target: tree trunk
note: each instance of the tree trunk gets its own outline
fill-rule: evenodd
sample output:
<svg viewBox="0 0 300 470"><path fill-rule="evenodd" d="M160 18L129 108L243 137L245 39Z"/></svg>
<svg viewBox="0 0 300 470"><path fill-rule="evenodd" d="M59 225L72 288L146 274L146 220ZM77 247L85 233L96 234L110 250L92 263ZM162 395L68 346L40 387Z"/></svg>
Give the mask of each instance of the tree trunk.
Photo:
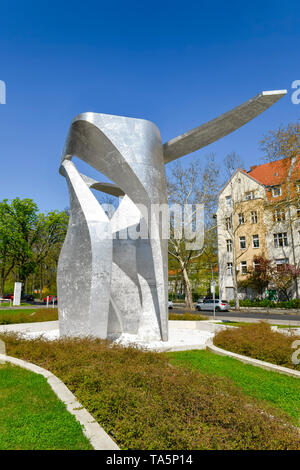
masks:
<svg viewBox="0 0 300 470"><path fill-rule="evenodd" d="M40 300L42 300L42 290L43 286L42 273L42 263L40 263Z"/></svg>
<svg viewBox="0 0 300 470"><path fill-rule="evenodd" d="M232 272L233 283L234 293L235 309L238 310L239 310L240 306L239 305L238 290L237 283L237 279L235 263L233 263Z"/></svg>
<svg viewBox="0 0 300 470"><path fill-rule="evenodd" d="M1 270L0 283L0 297L3 298L4 294L5 275L4 274L4 266Z"/></svg>
<svg viewBox="0 0 300 470"><path fill-rule="evenodd" d="M185 291L185 296L186 308L191 309L193 309L193 305L192 292L191 283L185 266L182 262L181 265L181 267L183 276Z"/></svg>

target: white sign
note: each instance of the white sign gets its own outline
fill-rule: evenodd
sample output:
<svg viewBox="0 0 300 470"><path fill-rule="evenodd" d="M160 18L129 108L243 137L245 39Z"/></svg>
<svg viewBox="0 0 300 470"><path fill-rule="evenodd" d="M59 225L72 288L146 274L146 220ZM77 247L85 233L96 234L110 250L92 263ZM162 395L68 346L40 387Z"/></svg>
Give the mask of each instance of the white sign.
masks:
<svg viewBox="0 0 300 470"><path fill-rule="evenodd" d="M211 284L211 293L213 293L214 295L215 291L215 285Z"/></svg>
<svg viewBox="0 0 300 470"><path fill-rule="evenodd" d="M14 306L18 306L20 305L21 297L21 293L22 283L18 282L15 282L14 289L14 293L13 304Z"/></svg>

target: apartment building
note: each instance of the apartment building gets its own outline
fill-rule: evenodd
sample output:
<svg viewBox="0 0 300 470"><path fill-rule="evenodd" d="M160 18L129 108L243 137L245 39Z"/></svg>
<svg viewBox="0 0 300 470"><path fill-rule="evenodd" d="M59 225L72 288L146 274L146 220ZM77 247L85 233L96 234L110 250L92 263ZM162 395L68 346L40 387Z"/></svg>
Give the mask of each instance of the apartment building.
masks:
<svg viewBox="0 0 300 470"><path fill-rule="evenodd" d="M283 264L299 265L300 261L300 156L293 158L287 158L264 164L252 166L248 172L239 168L232 176L221 191L219 197L217 214L219 281L220 297L230 300L234 298L234 290L236 286L243 285L241 281L246 280L251 268L255 268L253 259L257 256L262 256L270 260L279 267ZM253 298L259 294L255 291L238 287L238 298ZM293 297L298 296L300 292L299 285L295 284L291 293Z"/></svg>

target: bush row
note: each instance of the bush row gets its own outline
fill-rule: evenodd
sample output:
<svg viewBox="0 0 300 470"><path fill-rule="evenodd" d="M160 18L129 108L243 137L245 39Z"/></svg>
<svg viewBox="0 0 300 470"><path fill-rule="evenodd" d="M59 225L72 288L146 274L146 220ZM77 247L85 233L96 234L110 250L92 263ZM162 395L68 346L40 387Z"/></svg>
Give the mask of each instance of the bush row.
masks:
<svg viewBox="0 0 300 470"><path fill-rule="evenodd" d="M258 299L251 300L247 299L243 300L240 300L239 303L241 307L264 307L273 308L292 309L296 309L300 308L300 299L294 299L287 301L285 301L277 302L266 299L262 300ZM231 306L234 306L235 304L234 300L230 300L229 302Z"/></svg>
<svg viewBox="0 0 300 470"><path fill-rule="evenodd" d="M200 321L207 320L207 317L203 316L199 314L192 314L187 312L183 314L181 314L169 313L169 320L173 320L192 321Z"/></svg>
<svg viewBox="0 0 300 470"><path fill-rule="evenodd" d="M296 336L287 336L281 333L277 332L271 330L271 326L265 322L261 322L250 325L246 325L242 327L224 330L218 333L214 338L214 344L219 347L229 351L257 359L293 369L300 370L300 364L297 365L292 362L292 355L294 351L292 344L295 340L300 338Z"/></svg>

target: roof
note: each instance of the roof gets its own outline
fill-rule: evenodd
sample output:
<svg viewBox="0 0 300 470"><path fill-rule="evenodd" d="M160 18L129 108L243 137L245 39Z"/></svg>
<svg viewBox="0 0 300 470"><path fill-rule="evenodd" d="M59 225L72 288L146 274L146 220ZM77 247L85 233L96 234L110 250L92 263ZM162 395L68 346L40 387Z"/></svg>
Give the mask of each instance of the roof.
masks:
<svg viewBox="0 0 300 470"><path fill-rule="evenodd" d="M291 164L292 158L290 157L260 165L256 165L252 166L247 174L261 183L267 186L279 185L287 180ZM295 164L291 177L292 180L300 179L300 155L299 155Z"/></svg>
<svg viewBox="0 0 300 470"><path fill-rule="evenodd" d="M237 173L241 173L249 177L250 177L258 183L262 184L261 183L261 182L256 179L256 178L249 174L245 169L237 168L233 174L232 174L230 178L224 185L219 192L219 197L223 191L232 180Z"/></svg>

